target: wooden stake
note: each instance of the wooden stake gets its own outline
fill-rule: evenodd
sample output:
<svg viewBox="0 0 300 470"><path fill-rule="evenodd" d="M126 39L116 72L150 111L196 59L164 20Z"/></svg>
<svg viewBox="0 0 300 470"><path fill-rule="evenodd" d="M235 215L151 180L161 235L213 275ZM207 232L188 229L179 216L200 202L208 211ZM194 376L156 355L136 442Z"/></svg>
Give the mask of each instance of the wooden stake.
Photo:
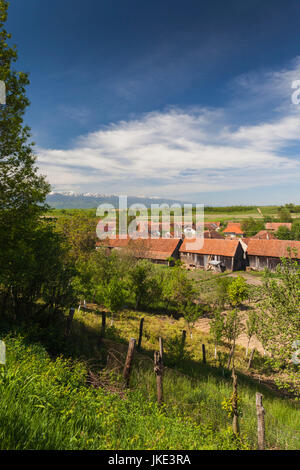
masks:
<svg viewBox="0 0 300 470"><path fill-rule="evenodd" d="M183 330L182 333L181 349L181 356L182 358L184 354L184 350L186 339L186 330Z"/></svg>
<svg viewBox="0 0 300 470"><path fill-rule="evenodd" d="M68 337L70 335L72 322L74 317L75 309L76 308L72 308L74 307L70 308L69 314L67 320L65 336Z"/></svg>
<svg viewBox="0 0 300 470"><path fill-rule="evenodd" d="M164 353L163 348L163 341L162 337L159 337L159 349L161 360L162 362L163 360Z"/></svg>
<svg viewBox="0 0 300 470"><path fill-rule="evenodd" d="M103 338L105 337L106 321L106 312L102 312L102 322L101 333L101 337Z"/></svg>
<svg viewBox="0 0 300 470"><path fill-rule="evenodd" d="M202 344L202 352L203 360L203 364L206 364L206 353L205 344Z"/></svg>
<svg viewBox="0 0 300 470"><path fill-rule="evenodd" d="M233 413L233 421L232 425L234 434L238 435L239 433L238 411L238 403L237 399L238 399L237 379L234 368L232 369L233 389L232 403Z"/></svg>
<svg viewBox="0 0 300 470"><path fill-rule="evenodd" d="M265 410L262 403L263 395L259 393L256 393L256 399L257 421L257 427L258 449L261 450L265 450L265 417L264 419L265 414Z"/></svg>
<svg viewBox="0 0 300 470"><path fill-rule="evenodd" d="M157 400L159 405L161 405L163 401L163 369L162 358L160 352L156 351L154 353L154 371L156 376L157 390Z"/></svg>
<svg viewBox="0 0 300 470"><path fill-rule="evenodd" d="M136 339L132 338L129 343L129 345L126 359L123 372L123 377L125 381L126 387L130 386L129 385L130 376L132 363L134 354Z"/></svg>
<svg viewBox="0 0 300 470"><path fill-rule="evenodd" d="M137 349L140 350L141 346L143 331L144 318L141 318L140 322L139 333L139 337L138 342Z"/></svg>
<svg viewBox="0 0 300 470"><path fill-rule="evenodd" d="M247 369L248 370L251 368L252 362L254 355L255 351L255 347L254 349L252 349L249 359Z"/></svg>

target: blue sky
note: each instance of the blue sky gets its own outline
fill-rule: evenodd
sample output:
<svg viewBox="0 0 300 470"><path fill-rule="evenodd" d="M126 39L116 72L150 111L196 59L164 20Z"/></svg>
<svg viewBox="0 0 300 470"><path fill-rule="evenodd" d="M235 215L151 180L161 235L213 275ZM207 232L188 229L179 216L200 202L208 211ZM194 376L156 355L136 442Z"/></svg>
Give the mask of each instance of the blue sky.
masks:
<svg viewBox="0 0 300 470"><path fill-rule="evenodd" d="M266 204L292 202L300 203L299 187L300 167L300 106L291 102L293 80L300 80L300 1L255 0L201 1L154 0L147 2L139 0L11 0L7 29L12 33L19 52L18 68L30 72L31 85L27 91L32 104L25 119L32 129L40 171L45 174L55 190L162 196L208 204Z"/></svg>

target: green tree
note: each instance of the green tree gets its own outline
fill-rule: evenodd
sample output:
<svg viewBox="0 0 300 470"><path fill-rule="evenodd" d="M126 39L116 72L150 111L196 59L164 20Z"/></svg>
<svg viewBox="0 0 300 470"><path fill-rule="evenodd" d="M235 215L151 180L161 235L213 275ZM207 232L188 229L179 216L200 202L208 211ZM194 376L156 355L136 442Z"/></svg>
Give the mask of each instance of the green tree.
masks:
<svg viewBox="0 0 300 470"><path fill-rule="evenodd" d="M232 310L234 311L229 312L226 316L224 327L224 336L228 342L230 350L228 358L227 368L229 368L232 360L234 367L234 358L236 342L237 339L243 331L244 328L239 315L237 309Z"/></svg>
<svg viewBox="0 0 300 470"><path fill-rule="evenodd" d="M23 124L24 114L29 103L25 90L29 82L28 75L15 69L17 58L17 49L9 45L11 35L5 30L5 23L7 19L8 1L0 0L0 80L6 83L6 106L0 106L0 291L2 312L6 313L12 310L14 318L20 317L26 318L45 310L55 312L69 295L70 279L73 274L73 267L68 263L66 251L62 246L62 239L49 228L45 227L39 216L47 209L45 198L50 188L43 176L38 175L29 126Z"/></svg>
<svg viewBox="0 0 300 470"><path fill-rule="evenodd" d="M18 72L13 68L17 58L16 48L8 45L11 35L7 33L4 26L7 18L8 1L0 0L0 80L6 84L6 106L0 107L0 209L0 221L3 228L12 226L19 229L20 225L31 222L45 210L44 201L50 188L43 177L38 175L35 164L36 158L33 152L33 144L30 140L30 128L23 124L23 117L29 102L24 90L29 83L28 75L22 72Z"/></svg>
<svg viewBox="0 0 300 470"><path fill-rule="evenodd" d="M263 299L260 305L260 313L258 325L258 335L268 355L267 361L272 365L273 369L279 372L283 369L288 382L292 382L296 391L300 394L300 370L299 366L294 366L291 359L294 352L293 348L293 344L296 340L300 340L300 267L297 262L291 258L281 258L281 264L277 266L276 274L276 278L270 277L270 273L266 273L261 292Z"/></svg>
<svg viewBox="0 0 300 470"><path fill-rule="evenodd" d="M284 223L288 223L293 221L292 220L291 214L288 208L286 207L280 207L277 214L280 222Z"/></svg>
<svg viewBox="0 0 300 470"><path fill-rule="evenodd" d="M259 231L264 229L264 221L260 219L258 220L251 217L244 219L241 225L243 231L247 237L250 237L254 235L259 232Z"/></svg>
<svg viewBox="0 0 300 470"><path fill-rule="evenodd" d="M276 233L276 237L281 240L291 240L292 238L292 234L288 227L284 226L280 226L277 231Z"/></svg>
<svg viewBox="0 0 300 470"><path fill-rule="evenodd" d="M131 291L134 293L136 302L136 310L142 307L147 307L153 300L157 301L161 296L161 288L160 283L156 274L155 269L152 263L146 260L141 260L129 271L129 283Z"/></svg>
<svg viewBox="0 0 300 470"><path fill-rule="evenodd" d="M219 308L224 309L226 305L230 303L229 291L229 287L233 280L231 277L220 277L216 279L216 291L215 289L216 297L215 295L216 300L216 304Z"/></svg>
<svg viewBox="0 0 300 470"><path fill-rule="evenodd" d="M123 309L125 301L125 295L124 286L123 282L115 278L113 278L105 288L104 293L104 303L105 307L109 309L112 314L112 324L113 322L114 314L117 314Z"/></svg>
<svg viewBox="0 0 300 470"><path fill-rule="evenodd" d="M256 332L258 323L258 318L257 313L253 310L252 310L248 313L248 317L246 321L246 329L245 331L248 338L248 341L246 349L246 357L248 356L248 352L251 339Z"/></svg>
<svg viewBox="0 0 300 470"><path fill-rule="evenodd" d="M294 240L300 240L300 219L296 219L293 223L292 226L291 235L291 239Z"/></svg>
<svg viewBox="0 0 300 470"><path fill-rule="evenodd" d="M73 280L73 287L77 295L77 300L88 299L99 304L104 304L105 302L104 298L106 289L112 280L115 279L119 281L122 279L128 281L128 273L132 268L136 262L133 258L126 254L120 253L117 251L113 251L109 254L104 248L100 248L84 255L82 253L76 262L76 268L77 272L76 276Z"/></svg>
<svg viewBox="0 0 300 470"><path fill-rule="evenodd" d="M96 228L97 222L95 217L89 217L83 213L79 213L71 216L59 217L56 223L56 230L63 235L70 250L70 254L76 259L80 256L86 256L95 251L96 243L97 239L96 234Z"/></svg>
<svg viewBox="0 0 300 470"><path fill-rule="evenodd" d="M242 276L238 276L234 281L232 281L228 287L228 293L232 306L236 306L240 304L249 297L249 290L247 284L245 280Z"/></svg>
<svg viewBox="0 0 300 470"><path fill-rule="evenodd" d="M192 334L194 326L198 319L201 317L202 313L200 306L192 302L188 302L184 309L183 315L186 322L189 330L190 336L192 339Z"/></svg>
<svg viewBox="0 0 300 470"><path fill-rule="evenodd" d="M217 349L220 344L221 344L225 331L225 322L224 317L221 313L220 310L216 310L216 311L213 318L210 323L210 334L214 342L215 348L215 353L214 351L215 359L217 358Z"/></svg>

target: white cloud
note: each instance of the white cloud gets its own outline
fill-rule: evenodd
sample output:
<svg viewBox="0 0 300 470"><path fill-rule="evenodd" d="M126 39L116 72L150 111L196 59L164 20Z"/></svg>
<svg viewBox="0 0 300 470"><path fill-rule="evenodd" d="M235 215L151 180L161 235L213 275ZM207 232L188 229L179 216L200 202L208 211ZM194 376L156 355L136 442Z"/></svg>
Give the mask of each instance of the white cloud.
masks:
<svg viewBox="0 0 300 470"><path fill-rule="evenodd" d="M276 111L270 120L253 125L229 126L231 109L171 109L164 112L153 112L127 122L123 121L78 138L73 148L67 150L53 149L38 149L38 163L42 172L46 173L51 184L58 189L80 188L111 193L144 194L177 197L181 195L191 195L204 191L215 191L250 188L256 186L277 184L283 181L297 181L300 176L300 107L296 107L289 102L292 90L288 84L289 80L293 81L298 72L300 77L300 59L294 62L294 69L262 75L264 94L259 88L259 77L241 78L239 83L248 87L248 100L255 94L262 97L260 101L273 99L273 104ZM291 157L286 150L289 145L297 145L299 153ZM241 101L241 110L246 101Z"/></svg>

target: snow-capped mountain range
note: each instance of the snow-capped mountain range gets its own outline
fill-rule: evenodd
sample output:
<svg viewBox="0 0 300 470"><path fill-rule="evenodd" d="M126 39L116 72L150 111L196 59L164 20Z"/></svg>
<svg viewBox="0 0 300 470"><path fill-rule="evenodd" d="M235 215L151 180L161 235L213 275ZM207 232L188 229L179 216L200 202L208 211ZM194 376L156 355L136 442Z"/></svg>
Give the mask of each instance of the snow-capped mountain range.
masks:
<svg viewBox="0 0 300 470"><path fill-rule="evenodd" d="M64 209L75 208L81 209L95 208L104 203L108 203L113 204L117 209L119 205L119 195L113 194L109 195L98 193L94 193L90 192L84 193L72 191L63 191L59 192L53 191L47 195L47 202L51 207ZM153 204L161 204L166 203L170 205L176 203L183 203L182 201L167 199L156 196L128 196L128 206L129 206L135 203L139 203L143 204L147 207L149 207Z"/></svg>

